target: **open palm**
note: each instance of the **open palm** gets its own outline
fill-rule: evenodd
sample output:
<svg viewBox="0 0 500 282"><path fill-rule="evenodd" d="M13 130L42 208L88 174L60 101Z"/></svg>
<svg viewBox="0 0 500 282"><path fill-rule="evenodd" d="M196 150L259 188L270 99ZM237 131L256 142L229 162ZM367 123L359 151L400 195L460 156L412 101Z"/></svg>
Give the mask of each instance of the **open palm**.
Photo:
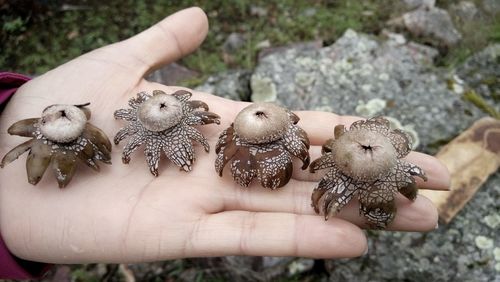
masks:
<svg viewBox="0 0 500 282"><path fill-rule="evenodd" d="M101 173L96 173L83 165L66 189L58 189L56 181L48 171L35 188L27 182L24 157L0 170L0 223L2 235L10 250L19 257L30 260L60 263L111 262L136 262L200 256L243 255L298 256L333 258L358 256L364 253L368 245L362 229L364 221L358 214L357 203L350 203L337 217L325 222L322 216L315 215L310 202L311 191L323 173L312 174L301 170L297 161L292 180L284 187L275 191L265 189L256 184L244 189L233 182L229 173L220 178L214 171L214 146L221 131L226 128L246 103L230 101L209 94L194 92L193 99L202 100L208 104L211 111L221 116L221 124L198 127L210 143L211 151L207 155L201 146L195 145L197 159L190 173L183 172L165 158L161 159L158 178L149 173L143 154L135 152L129 165L121 164L122 143L112 149L112 166L101 165ZM180 89L146 81L144 75L191 52L204 40L208 26L205 14L199 8L191 8L172 15L156 25L130 39L89 52L25 84L10 101L1 118L1 155L26 139L5 134L8 126L17 120L39 116L43 108L56 103L79 104L91 102L92 117L90 121L112 137L125 123L113 119L113 111L126 107L128 99L141 91L151 92L157 88L169 93ZM433 229L437 222L437 212L429 200L419 196L414 203L401 196L397 198L398 214L389 229L395 230L424 231ZM311 141L311 160L319 156L322 143L333 135L333 127L338 123L348 124L357 119L321 112L298 112L300 126L307 131ZM446 169L434 157L412 152L407 159L423 168L428 174L429 182L419 183L422 188L447 189L449 178Z"/></svg>

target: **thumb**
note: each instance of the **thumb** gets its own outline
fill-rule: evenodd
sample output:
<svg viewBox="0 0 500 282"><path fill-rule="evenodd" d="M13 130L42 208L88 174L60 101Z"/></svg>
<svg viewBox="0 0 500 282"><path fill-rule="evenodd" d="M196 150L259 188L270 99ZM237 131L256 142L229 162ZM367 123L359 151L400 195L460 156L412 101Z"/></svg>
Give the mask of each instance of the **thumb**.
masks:
<svg viewBox="0 0 500 282"><path fill-rule="evenodd" d="M128 39L108 47L114 48L123 56L128 56L124 61L134 60L133 65L141 64L146 73L150 72L183 57L192 52L202 43L206 36L208 31L208 20L206 15L203 10L197 7L193 7L182 10L171 15L144 31Z"/></svg>

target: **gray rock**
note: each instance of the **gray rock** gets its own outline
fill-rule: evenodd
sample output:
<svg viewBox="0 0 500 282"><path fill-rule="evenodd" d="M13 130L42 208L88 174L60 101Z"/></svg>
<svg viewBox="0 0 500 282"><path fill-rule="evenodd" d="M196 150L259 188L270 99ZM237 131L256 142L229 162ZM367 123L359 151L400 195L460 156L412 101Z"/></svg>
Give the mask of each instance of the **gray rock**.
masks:
<svg viewBox="0 0 500 282"><path fill-rule="evenodd" d="M197 265L198 272L203 274L203 279L210 281L233 281L237 282L242 281L275 281L276 279L290 275L290 268L297 274L307 270L312 264L306 259L301 259L290 257L268 257L246 256L227 256L225 257L201 259L191 259L190 261ZM189 282L194 280L185 280Z"/></svg>
<svg viewBox="0 0 500 282"><path fill-rule="evenodd" d="M442 46L451 47L455 45L461 40L462 36L456 29L447 11L434 7L432 8L422 8L403 14L403 21L405 26L413 35L425 37L434 42L433 43L438 46Z"/></svg>
<svg viewBox="0 0 500 282"><path fill-rule="evenodd" d="M258 42L255 46L255 48L259 50L269 48L271 47L271 43L270 40L266 39L265 40Z"/></svg>
<svg viewBox="0 0 500 282"><path fill-rule="evenodd" d="M323 45L323 44L322 40L314 40L316 41L300 42L291 44L283 46L272 47L264 48L260 51L258 56L259 60L263 58L268 55L270 55L274 53L279 53L284 52L290 49L301 50L315 50L320 49Z"/></svg>
<svg viewBox="0 0 500 282"><path fill-rule="evenodd" d="M147 76L146 80L157 82L166 85L177 85L183 81L187 80L192 79L200 75L198 72L191 70L183 66L176 63L172 63L168 65L151 73L151 74Z"/></svg>
<svg viewBox="0 0 500 282"><path fill-rule="evenodd" d="M421 7L434 7L436 1L434 0L403 0L403 2L405 6L408 10L412 10Z"/></svg>
<svg viewBox="0 0 500 282"><path fill-rule="evenodd" d="M302 258L298 258L290 263L288 266L288 274L289 276L293 276L304 273L311 270L313 268L314 264L314 260L312 259Z"/></svg>
<svg viewBox="0 0 500 282"><path fill-rule="evenodd" d="M474 197L448 226L440 226L437 230L427 233L379 232L369 232L369 253L363 257L355 259L335 260L327 261L327 268L330 273L330 281L410 281L414 282L443 281L498 281L500 276L495 269L498 262L495 258L495 247L500 246L500 237L497 230L491 228L479 219L493 212L498 212L500 205L497 201L500 197L500 173L496 173ZM478 247L476 244L477 238L481 238Z"/></svg>
<svg viewBox="0 0 500 282"><path fill-rule="evenodd" d="M195 90L209 93L229 99L237 101L250 101L250 78L251 72L247 70L231 70L211 76L201 85L195 88Z"/></svg>
<svg viewBox="0 0 500 282"><path fill-rule="evenodd" d="M489 226L490 228L495 229L499 226L500 226L500 214L496 213L492 213L494 214L487 215L487 216L483 218L483 222ZM500 258L499 259L500 261Z"/></svg>
<svg viewBox="0 0 500 282"><path fill-rule="evenodd" d="M483 8L486 12L492 15L494 15L500 13L500 1L498 0L483 0L482 2Z"/></svg>
<svg viewBox="0 0 500 282"><path fill-rule="evenodd" d="M483 114L476 108L462 100L461 96L450 90L447 82L449 74L433 68L433 59L438 53L435 49L404 40L399 40L400 36L389 36L388 40L380 42L371 37L349 30L331 46L319 49L308 50L292 49L264 57L259 63L252 77L252 86L258 82L269 87L252 88L252 98L259 97L259 100L273 100L287 107L297 110L317 110L330 111L340 114L353 115L360 104L365 104L375 98L386 101L386 106L376 113L395 118L406 126L413 126L420 139L420 149L430 153L435 151L434 143L450 139L466 128ZM326 129L334 125L325 125Z"/></svg>
<svg viewBox="0 0 500 282"><path fill-rule="evenodd" d="M244 46L246 42L246 36L242 33L232 32L226 39L222 47L224 52L230 54L234 53Z"/></svg>
<svg viewBox="0 0 500 282"><path fill-rule="evenodd" d="M469 1L461 1L458 3L454 4L450 6L450 12L454 15L462 22L472 21L478 18L479 16L479 11L475 4L473 2Z"/></svg>
<svg viewBox="0 0 500 282"><path fill-rule="evenodd" d="M480 95L488 104L496 109L496 111L500 112L500 44L493 44L476 54L467 59L462 65L458 67L457 72L458 76L462 79Z"/></svg>

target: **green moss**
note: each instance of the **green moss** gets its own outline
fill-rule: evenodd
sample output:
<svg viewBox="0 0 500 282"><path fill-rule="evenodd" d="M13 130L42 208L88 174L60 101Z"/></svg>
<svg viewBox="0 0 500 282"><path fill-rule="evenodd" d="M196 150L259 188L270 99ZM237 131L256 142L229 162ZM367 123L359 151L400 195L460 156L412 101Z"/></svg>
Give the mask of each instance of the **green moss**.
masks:
<svg viewBox="0 0 500 282"><path fill-rule="evenodd" d="M465 100L472 103L473 104L481 110L494 118L499 119L500 119L500 113L498 112L491 106L478 94L473 90L469 90L465 91L463 96L464 100Z"/></svg>
<svg viewBox="0 0 500 282"><path fill-rule="evenodd" d="M208 75L201 75L203 76L191 78L183 80L178 83L179 86L181 86L189 88L193 88L203 83L208 77Z"/></svg>
<svg viewBox="0 0 500 282"><path fill-rule="evenodd" d="M100 281L99 277L94 273L87 270L86 267L83 266L83 267L72 271L71 274L71 280L77 282L83 281L90 282L96 282Z"/></svg>
<svg viewBox="0 0 500 282"><path fill-rule="evenodd" d="M254 68L258 52L256 45L263 40L269 40L274 47L295 42L322 39L327 43L333 42L348 28L366 32L378 32L394 10L390 0L376 0L354 1L345 0L333 1L261 1L241 0L230 2L221 0L209 1L179 0L175 1L145 0L129 0L119 1L113 0L104 5L99 5L94 1L88 1L71 9L62 11L60 2L53 1L34 12L29 9L22 11L12 8L1 17L3 24L0 34L1 41L5 42L0 55L0 68L25 73L40 74L81 54L110 43L125 39L145 29L170 14L185 7L199 5L206 11L210 22L210 31L206 40L199 50L182 61L186 66L208 75L229 68ZM247 36L247 44L229 57L224 55L221 47L230 32L244 32ZM252 6L260 6L268 12L264 17L253 16L250 12Z"/></svg>

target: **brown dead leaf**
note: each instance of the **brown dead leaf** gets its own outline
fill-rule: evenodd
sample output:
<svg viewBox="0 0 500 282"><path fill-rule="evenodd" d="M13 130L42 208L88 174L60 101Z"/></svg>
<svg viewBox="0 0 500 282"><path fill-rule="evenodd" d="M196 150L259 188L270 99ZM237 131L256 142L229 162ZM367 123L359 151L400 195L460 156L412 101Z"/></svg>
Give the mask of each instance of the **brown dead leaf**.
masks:
<svg viewBox="0 0 500 282"><path fill-rule="evenodd" d="M451 184L450 191L441 191L421 190L419 193L429 198L438 208L440 217L445 223L449 223L453 218L464 206L468 202L490 175L496 172L500 165L500 121L492 118L484 118L477 121L469 128L445 146L435 156L447 166L451 175Z"/></svg>

